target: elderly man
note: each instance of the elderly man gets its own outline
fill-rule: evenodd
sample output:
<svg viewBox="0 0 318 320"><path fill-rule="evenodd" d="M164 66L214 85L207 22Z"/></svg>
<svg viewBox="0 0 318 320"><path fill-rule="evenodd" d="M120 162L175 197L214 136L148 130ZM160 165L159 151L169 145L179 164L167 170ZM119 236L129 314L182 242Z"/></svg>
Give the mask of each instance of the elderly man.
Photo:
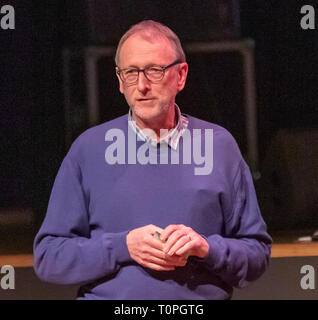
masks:
<svg viewBox="0 0 318 320"><path fill-rule="evenodd" d="M168 27L153 21L144 21L129 29L120 40L115 59L120 91L125 97L130 108L128 114L89 129L76 139L62 163L53 187L45 220L34 241L35 271L40 278L46 281L63 284L79 284L78 299L230 299L234 287L243 287L261 276L269 262L271 241L260 213L250 172L232 136L224 128L181 113L175 102L176 95L184 88L187 76L188 67L179 39ZM205 168L197 168L198 159L205 160Z"/></svg>

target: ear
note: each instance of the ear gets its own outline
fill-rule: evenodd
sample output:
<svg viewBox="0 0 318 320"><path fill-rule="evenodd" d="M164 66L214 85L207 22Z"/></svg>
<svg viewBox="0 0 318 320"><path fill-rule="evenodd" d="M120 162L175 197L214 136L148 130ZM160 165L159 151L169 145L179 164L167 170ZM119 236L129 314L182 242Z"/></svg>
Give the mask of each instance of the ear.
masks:
<svg viewBox="0 0 318 320"><path fill-rule="evenodd" d="M177 87L179 93L184 87L186 82L188 71L188 64L185 62L184 62L179 65L178 76L178 78Z"/></svg>
<svg viewBox="0 0 318 320"><path fill-rule="evenodd" d="M124 94L123 85L123 83L120 77L117 72L118 72L119 68L117 66L116 68L116 75L118 79L119 83L119 89L122 94Z"/></svg>

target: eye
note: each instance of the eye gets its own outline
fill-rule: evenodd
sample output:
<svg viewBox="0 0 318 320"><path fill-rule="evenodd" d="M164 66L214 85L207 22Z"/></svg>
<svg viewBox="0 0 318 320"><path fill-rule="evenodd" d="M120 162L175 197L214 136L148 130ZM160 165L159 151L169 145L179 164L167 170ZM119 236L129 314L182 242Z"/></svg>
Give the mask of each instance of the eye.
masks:
<svg viewBox="0 0 318 320"><path fill-rule="evenodd" d="M162 72L162 68L161 67L153 66L147 69L147 71L148 74L155 74L160 73Z"/></svg>
<svg viewBox="0 0 318 320"><path fill-rule="evenodd" d="M135 69L128 69L124 71L124 75L126 76L133 75L137 74L139 72Z"/></svg>

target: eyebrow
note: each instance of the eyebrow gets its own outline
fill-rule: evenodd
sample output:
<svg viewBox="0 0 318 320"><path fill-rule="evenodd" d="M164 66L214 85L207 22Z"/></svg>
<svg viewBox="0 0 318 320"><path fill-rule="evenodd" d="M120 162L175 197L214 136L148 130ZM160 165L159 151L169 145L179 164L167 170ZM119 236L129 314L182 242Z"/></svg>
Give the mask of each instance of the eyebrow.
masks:
<svg viewBox="0 0 318 320"><path fill-rule="evenodd" d="M161 67L164 65L153 63L149 63L151 64L147 64L144 68L142 68L143 69L148 67L153 66L155 65L156 66L161 66ZM121 69L125 69L132 68L141 69L141 68L137 67L139 66L133 65L129 65L128 67L124 68Z"/></svg>

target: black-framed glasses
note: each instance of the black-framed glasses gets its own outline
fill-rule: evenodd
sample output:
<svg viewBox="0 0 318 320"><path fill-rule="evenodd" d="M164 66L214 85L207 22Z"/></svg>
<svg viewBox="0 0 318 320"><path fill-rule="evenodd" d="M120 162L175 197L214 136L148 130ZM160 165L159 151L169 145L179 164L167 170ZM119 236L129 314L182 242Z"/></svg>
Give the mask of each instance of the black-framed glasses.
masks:
<svg viewBox="0 0 318 320"><path fill-rule="evenodd" d="M177 64L181 63L182 62L178 60L167 66L152 65L147 67L143 69L133 68L118 69L116 73L120 76L121 80L127 84L134 84L138 82L139 74L139 73L143 71L145 78L151 82L158 82L162 80L165 74L165 71L169 68Z"/></svg>

